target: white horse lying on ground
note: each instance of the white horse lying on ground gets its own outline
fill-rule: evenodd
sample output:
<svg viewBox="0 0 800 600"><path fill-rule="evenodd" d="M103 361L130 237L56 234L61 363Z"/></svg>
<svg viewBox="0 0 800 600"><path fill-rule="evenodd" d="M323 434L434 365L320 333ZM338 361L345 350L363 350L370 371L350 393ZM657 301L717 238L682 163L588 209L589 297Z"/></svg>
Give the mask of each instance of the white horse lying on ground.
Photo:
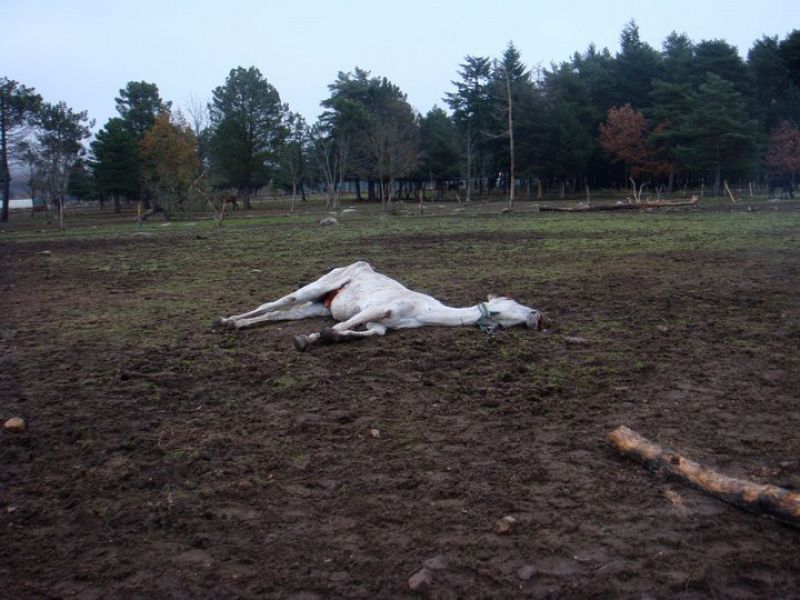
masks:
<svg viewBox="0 0 800 600"><path fill-rule="evenodd" d="M346 267L336 268L319 279L278 300L266 303L251 311L226 318L218 318L214 324L234 329L241 329L267 322L331 316L339 323L318 333L296 336L293 340L298 351L305 351L313 344L336 342L385 334L389 330L434 326L479 326L484 329L502 328L520 325L539 330L545 326L546 318L540 311L522 305L508 298L489 296L487 302L464 308L448 307L431 296L410 290L391 278L375 272L368 262L359 261Z"/></svg>

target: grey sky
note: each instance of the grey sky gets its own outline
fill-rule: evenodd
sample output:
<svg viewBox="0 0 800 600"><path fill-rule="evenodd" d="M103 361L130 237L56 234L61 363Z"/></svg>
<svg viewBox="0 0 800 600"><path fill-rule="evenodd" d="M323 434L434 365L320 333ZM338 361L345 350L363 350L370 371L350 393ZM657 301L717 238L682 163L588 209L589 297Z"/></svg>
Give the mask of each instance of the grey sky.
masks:
<svg viewBox="0 0 800 600"><path fill-rule="evenodd" d="M591 44L617 52L619 32L631 18L637 20L642 38L658 49L671 30L687 34L692 40L725 39L745 56L752 43L764 35L783 37L800 24L800 6L796 0L728 1L568 1L555 2L498 0L441 2L411 0L389 3L357 0L274 2L267 1L155 0L1 0L0 74L36 88L48 102L63 100L75 110L87 110L100 128L115 113L114 98L129 80L156 82L163 98L184 109L192 95L205 103L214 87L223 84L230 68L256 66L279 91L284 102L313 122L320 112L319 104L338 71L351 71L356 65L390 79L404 91L413 106L424 113L441 100L465 55L499 57L509 40L513 40L527 66L548 66Z"/></svg>

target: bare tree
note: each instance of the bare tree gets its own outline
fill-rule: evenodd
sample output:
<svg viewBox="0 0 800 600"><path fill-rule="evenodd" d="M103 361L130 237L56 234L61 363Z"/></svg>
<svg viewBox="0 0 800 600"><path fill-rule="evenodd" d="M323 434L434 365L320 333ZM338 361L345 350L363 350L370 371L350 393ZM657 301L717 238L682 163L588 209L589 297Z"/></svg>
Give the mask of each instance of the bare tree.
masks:
<svg viewBox="0 0 800 600"><path fill-rule="evenodd" d="M505 74L507 101L508 131L509 141L510 164L509 183L509 201L508 208L513 209L515 190L515 158L514 135L513 108L511 88L511 79L508 68L504 68Z"/></svg>
<svg viewBox="0 0 800 600"><path fill-rule="evenodd" d="M336 208L336 186L338 174L338 167L336 141L319 123L312 127L310 137L314 156L326 183L327 193L327 197L326 209Z"/></svg>
<svg viewBox="0 0 800 600"><path fill-rule="evenodd" d="M305 171L306 155L308 148L309 129L302 116L289 110L287 105L285 110L286 118L287 139L280 153L280 165L285 177L289 179L292 188L291 205L291 211L293 211L299 185L304 200L305 196L303 189L303 176Z"/></svg>
<svg viewBox="0 0 800 600"><path fill-rule="evenodd" d="M186 113L190 125L198 141L202 134L209 126L209 120L208 103L200 100L192 93L186 104Z"/></svg>
<svg viewBox="0 0 800 600"><path fill-rule="evenodd" d="M371 156L381 189L380 194L384 208L388 208L393 200L395 184L398 178L411 172L419 163L419 141L417 120L410 106L403 100L396 100L376 114L371 115L366 135L368 150Z"/></svg>
<svg viewBox="0 0 800 600"><path fill-rule="evenodd" d="M38 169L43 174L45 190L51 202L58 207L60 227L64 230L64 204L70 171L77 160L86 153L82 141L91 136L91 131L94 121L89 121L86 111L76 113L64 103L54 104L44 103L37 116L36 150Z"/></svg>

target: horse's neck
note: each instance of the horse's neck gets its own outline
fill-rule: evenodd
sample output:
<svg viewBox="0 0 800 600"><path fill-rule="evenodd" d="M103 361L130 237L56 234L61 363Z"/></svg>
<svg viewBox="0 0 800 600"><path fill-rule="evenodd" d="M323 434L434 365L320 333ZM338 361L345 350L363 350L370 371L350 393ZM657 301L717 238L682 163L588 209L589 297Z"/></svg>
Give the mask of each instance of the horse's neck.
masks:
<svg viewBox="0 0 800 600"><path fill-rule="evenodd" d="M478 306L466 307L450 307L443 304L438 305L440 306L432 307L428 310L423 311L422 314L418 315L421 321L428 325L447 326L468 326L473 325L478 322L482 314Z"/></svg>

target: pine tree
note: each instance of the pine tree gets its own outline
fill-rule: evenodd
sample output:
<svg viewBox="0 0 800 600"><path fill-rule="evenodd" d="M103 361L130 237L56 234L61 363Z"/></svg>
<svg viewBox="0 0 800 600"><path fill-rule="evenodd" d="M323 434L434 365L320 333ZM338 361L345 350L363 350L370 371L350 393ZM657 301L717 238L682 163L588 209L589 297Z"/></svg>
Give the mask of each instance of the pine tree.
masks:
<svg viewBox="0 0 800 600"><path fill-rule="evenodd" d="M661 77L664 82L680 85L689 84L693 81L695 71L694 62L695 47L691 40L684 34L679 34L674 31L667 36L662 45L663 69Z"/></svg>
<svg viewBox="0 0 800 600"><path fill-rule="evenodd" d="M245 208L250 208L250 193L264 185L277 167L278 153L285 135L285 128L283 124L284 108L277 90L265 79L256 67L246 68L239 67L231 70L224 84L213 91L212 102L209 106L210 127L211 131L209 149L212 169L222 185L236 187L239 191Z"/></svg>
<svg viewBox="0 0 800 600"><path fill-rule="evenodd" d="M699 91L689 97L689 112L683 123L681 133L685 141L678 149L678 157L691 168L702 171L712 171L714 175L714 194L720 194L722 169L732 174L741 173L754 165L757 147L756 143L758 130L756 122L749 118L745 102L733 84L712 73L708 73L705 82L699 86Z"/></svg>
<svg viewBox="0 0 800 600"><path fill-rule="evenodd" d="M684 123L690 111L690 103L691 85L687 83L671 83L654 79L650 99L651 108L646 113L650 120L652 129L647 141L649 146L652 150L654 158L666 161L668 166L668 173L667 192L671 193L674 188L676 176L679 168L678 159L678 149L684 141Z"/></svg>
<svg viewBox="0 0 800 600"><path fill-rule="evenodd" d="M443 198L445 181L457 178L459 174L460 147L458 132L454 122L439 106L434 106L421 121L421 142L422 168L427 179L435 181L438 200Z"/></svg>
<svg viewBox="0 0 800 600"><path fill-rule="evenodd" d="M763 123L765 131L770 131L782 121L788 119L800 123L800 87L791 77L791 72L781 51L777 36L773 37L765 36L755 42L749 51L747 64L754 84L755 96L755 109Z"/></svg>
<svg viewBox="0 0 800 600"><path fill-rule="evenodd" d="M18 149L18 144L23 143L29 133L35 117L42 104L42 98L35 90L3 77L0 81L0 182L3 199L0 217L1 222L7 222L9 216L10 182L9 158L11 153Z"/></svg>
<svg viewBox="0 0 800 600"><path fill-rule="evenodd" d="M462 135L466 167L464 172L466 183L466 200L471 201L475 171L475 165L481 163L480 158L486 150L486 132L491 129L492 110L490 92L491 60L484 57L466 56L459 72L462 80L452 82L457 91L446 93L445 101L453 111L454 120Z"/></svg>
<svg viewBox="0 0 800 600"><path fill-rule="evenodd" d="M140 188L140 173L141 165L138 150L138 140L121 116L110 119L96 135L95 139L91 144L91 166L97 190L101 196L112 196L115 212L120 212L120 196L130 199L138 196Z"/></svg>
<svg viewBox="0 0 800 600"><path fill-rule="evenodd" d="M661 78L662 68L661 57L657 51L641 40L638 26L635 21L631 21L624 27L620 37L620 51L616 57L615 64L617 91L617 97L615 105L623 105L627 103L640 110L646 107L652 79Z"/></svg>
<svg viewBox="0 0 800 600"><path fill-rule="evenodd" d="M505 134L500 136L508 139L507 151L508 162L499 167L508 174L507 182L508 190L508 209L513 209L516 185L515 125L514 106L519 101L522 94L530 83L529 75L525 66L521 61L521 54L510 41L500 61L495 63L493 71L494 84L492 88L494 99L496 117L503 115L495 127L500 131L505 130ZM506 152L499 151L497 155L502 155Z"/></svg>
<svg viewBox="0 0 800 600"><path fill-rule="evenodd" d="M161 99L157 85L143 81L136 82L130 81L125 88L119 90L119 97L115 98L117 112L138 142L153 125L157 116L162 112L170 110L172 102L165 102Z"/></svg>

